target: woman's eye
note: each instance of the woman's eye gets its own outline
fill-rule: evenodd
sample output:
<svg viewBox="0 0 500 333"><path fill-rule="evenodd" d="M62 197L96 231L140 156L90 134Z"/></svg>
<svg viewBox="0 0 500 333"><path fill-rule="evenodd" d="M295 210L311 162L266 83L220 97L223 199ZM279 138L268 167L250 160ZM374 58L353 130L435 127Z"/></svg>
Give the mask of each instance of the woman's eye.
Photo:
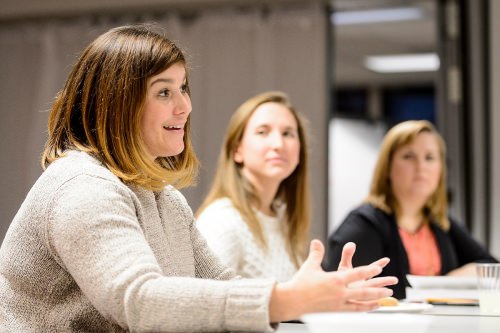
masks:
<svg viewBox="0 0 500 333"><path fill-rule="evenodd" d="M257 128L255 131L256 135L264 135L268 133L268 130L265 128Z"/></svg>
<svg viewBox="0 0 500 333"><path fill-rule="evenodd" d="M293 138L297 137L297 135L296 131L292 130L288 130L286 131L282 134L286 137L290 137Z"/></svg>
<svg viewBox="0 0 500 333"><path fill-rule="evenodd" d="M408 160L413 158L415 156L413 155L414 154L408 153L403 155L403 159Z"/></svg>
<svg viewBox="0 0 500 333"><path fill-rule="evenodd" d="M180 89L181 93L187 93L188 88L187 84L183 84Z"/></svg>
<svg viewBox="0 0 500 333"><path fill-rule="evenodd" d="M169 97L170 95L170 91L168 89L164 89L159 92L159 96L164 97Z"/></svg>
<svg viewBox="0 0 500 333"><path fill-rule="evenodd" d="M426 160L431 161L435 160L436 159L435 156L431 155L427 155L426 158Z"/></svg>

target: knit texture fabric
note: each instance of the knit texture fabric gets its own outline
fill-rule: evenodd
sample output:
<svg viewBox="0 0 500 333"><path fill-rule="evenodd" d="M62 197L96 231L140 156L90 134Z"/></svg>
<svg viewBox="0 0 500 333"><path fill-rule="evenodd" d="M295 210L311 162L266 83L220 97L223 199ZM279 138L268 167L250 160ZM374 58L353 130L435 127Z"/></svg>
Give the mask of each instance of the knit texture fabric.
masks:
<svg viewBox="0 0 500 333"><path fill-rule="evenodd" d="M207 240L209 246L221 259L224 264L234 269L239 276L256 278L271 277L281 281L287 281L294 275L297 270L291 259L286 247L284 213L283 205L278 211L278 217L270 217L256 210L257 217L263 231L268 247L267 251L255 238L239 212L233 205L229 198L223 198L215 201L206 208L197 219L196 226Z"/></svg>
<svg viewBox="0 0 500 333"><path fill-rule="evenodd" d="M33 186L10 226L0 250L0 326L2 332L160 332L243 331L269 331L269 303L274 281L268 280L232 279L235 273L222 266L195 227L192 212L181 193L169 186L159 193L124 184L97 160L85 153L73 151L50 165Z"/></svg>

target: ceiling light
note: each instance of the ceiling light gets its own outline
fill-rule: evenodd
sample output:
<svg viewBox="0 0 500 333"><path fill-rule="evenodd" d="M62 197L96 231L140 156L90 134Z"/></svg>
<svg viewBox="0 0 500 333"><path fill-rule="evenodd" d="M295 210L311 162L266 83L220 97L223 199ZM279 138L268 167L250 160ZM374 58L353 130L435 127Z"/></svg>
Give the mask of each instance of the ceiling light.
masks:
<svg viewBox="0 0 500 333"><path fill-rule="evenodd" d="M424 54L405 54L395 55L373 56L367 56L364 62L364 66L369 69L376 72L383 73L412 72L425 72L438 70L440 64L439 57L433 53L428 53Z"/></svg>
<svg viewBox="0 0 500 333"><path fill-rule="evenodd" d="M416 20L424 18L424 13L422 9L415 7L402 7L400 8L392 8L368 10L348 11L344 11L334 12L331 16L331 20L334 25L340 25L363 24L382 22Z"/></svg>

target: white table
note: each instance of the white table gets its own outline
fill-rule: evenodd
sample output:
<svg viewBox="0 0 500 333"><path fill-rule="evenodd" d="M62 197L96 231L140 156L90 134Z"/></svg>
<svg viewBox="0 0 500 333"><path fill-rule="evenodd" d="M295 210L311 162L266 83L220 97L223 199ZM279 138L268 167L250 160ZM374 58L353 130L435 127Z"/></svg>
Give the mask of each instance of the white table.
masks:
<svg viewBox="0 0 500 333"><path fill-rule="evenodd" d="M411 316L425 316L431 322L426 328L424 333L500 333L500 316L480 316L478 306L435 306L431 309L420 313L411 314ZM277 331L280 333L313 333L306 324L296 324L282 323ZM325 332L343 333L342 331L336 330L332 327L331 329L325 330ZM383 316L388 316L388 321L393 313L387 313ZM344 332L349 333L349 329ZM370 333L370 331L365 332Z"/></svg>

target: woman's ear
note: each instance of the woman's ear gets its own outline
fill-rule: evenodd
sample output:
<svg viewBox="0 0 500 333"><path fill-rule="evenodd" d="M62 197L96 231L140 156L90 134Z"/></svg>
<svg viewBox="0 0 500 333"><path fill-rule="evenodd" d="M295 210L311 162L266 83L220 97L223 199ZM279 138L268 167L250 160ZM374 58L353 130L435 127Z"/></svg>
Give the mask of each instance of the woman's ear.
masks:
<svg viewBox="0 0 500 333"><path fill-rule="evenodd" d="M233 159L236 163L241 164L243 163L243 156L240 151L240 147L239 146L234 150Z"/></svg>

